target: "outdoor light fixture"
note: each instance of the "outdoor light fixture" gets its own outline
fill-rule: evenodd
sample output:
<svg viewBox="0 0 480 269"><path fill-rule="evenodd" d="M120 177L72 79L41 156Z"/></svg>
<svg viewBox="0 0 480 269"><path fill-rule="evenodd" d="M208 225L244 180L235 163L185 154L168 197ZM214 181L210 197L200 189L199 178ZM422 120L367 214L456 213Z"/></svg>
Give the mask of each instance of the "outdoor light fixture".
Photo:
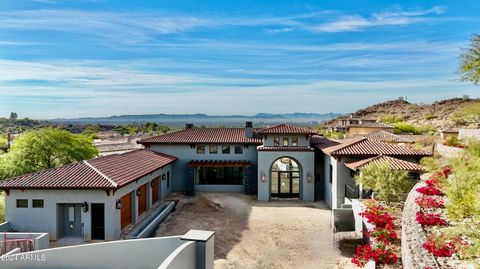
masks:
<svg viewBox="0 0 480 269"><path fill-rule="evenodd" d="M261 181L264 182L266 181L266 176L264 172L262 172L261 175Z"/></svg>
<svg viewBox="0 0 480 269"><path fill-rule="evenodd" d="M307 176L307 180L308 182L312 182L312 176L310 172L308 172Z"/></svg>
<svg viewBox="0 0 480 269"><path fill-rule="evenodd" d="M121 209L122 207L122 205L121 200L117 200L116 205L116 209Z"/></svg>
<svg viewBox="0 0 480 269"><path fill-rule="evenodd" d="M150 185L152 186L150 187L154 187L155 183L154 181L151 181Z"/></svg>
<svg viewBox="0 0 480 269"><path fill-rule="evenodd" d="M141 196L142 195L141 190L142 189L137 189L136 194L137 196Z"/></svg>
<svg viewBox="0 0 480 269"><path fill-rule="evenodd" d="M81 206L83 212L88 212L89 206L87 202L86 201L82 203Z"/></svg>

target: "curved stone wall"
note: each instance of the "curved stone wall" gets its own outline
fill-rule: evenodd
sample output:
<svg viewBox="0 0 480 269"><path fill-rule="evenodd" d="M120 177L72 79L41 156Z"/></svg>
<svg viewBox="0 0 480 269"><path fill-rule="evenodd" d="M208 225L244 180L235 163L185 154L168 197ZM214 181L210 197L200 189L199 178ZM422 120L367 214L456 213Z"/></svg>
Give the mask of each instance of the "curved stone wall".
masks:
<svg viewBox="0 0 480 269"><path fill-rule="evenodd" d="M405 202L402 219L402 244L401 248L402 254L402 263L405 269L422 269L428 267L433 269L437 269L441 268L436 261L433 255L426 251L422 246L427 237L421 225L416 222L416 213L421 208L415 203L415 199L421 194L415 191L419 187L425 185L423 181L414 186L410 192Z"/></svg>

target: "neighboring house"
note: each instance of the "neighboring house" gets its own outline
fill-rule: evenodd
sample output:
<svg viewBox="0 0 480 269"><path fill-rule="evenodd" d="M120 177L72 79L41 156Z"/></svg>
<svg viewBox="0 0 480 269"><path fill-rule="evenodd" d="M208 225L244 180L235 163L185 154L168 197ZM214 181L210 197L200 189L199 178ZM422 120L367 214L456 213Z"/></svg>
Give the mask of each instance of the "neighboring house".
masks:
<svg viewBox="0 0 480 269"><path fill-rule="evenodd" d="M350 117L346 119L342 119L338 124L331 127L329 131L334 131L346 133L350 136L360 135L364 135L379 131L383 131L393 133L394 127L385 123L381 122L377 122L375 118L361 118L353 117L351 114Z"/></svg>
<svg viewBox="0 0 480 269"><path fill-rule="evenodd" d="M442 140L446 140L447 138L452 136L457 137L459 136L459 130L457 129L443 129L445 130L441 130L440 135Z"/></svg>
<svg viewBox="0 0 480 269"><path fill-rule="evenodd" d="M107 156L29 174L6 180L0 181L0 189L6 192L5 200L6 218L12 228L18 231L48 232L51 240L55 240L64 237L81 237L85 240L99 239L111 240L119 238L122 230L132 223L136 222L142 214L146 214L151 209L171 191L171 181L170 177L172 164L177 158L171 156L142 149L126 153Z"/></svg>
<svg viewBox="0 0 480 269"><path fill-rule="evenodd" d="M99 151L101 156L105 156L115 154L119 154L124 153L141 148L143 148L136 142L142 138L130 136L126 137L119 136L115 137L111 137L104 139L95 139L94 144Z"/></svg>
<svg viewBox="0 0 480 269"><path fill-rule="evenodd" d="M363 160L372 158L380 155L392 157L408 162L413 166L422 158L431 155L431 153L399 146L393 144L372 140L365 138L355 138L333 143L325 139L320 143L313 145L323 153L318 156L316 163L317 167L322 167L323 173L323 188L325 195L324 200L330 208L340 208L345 202L345 198L350 199L359 197L347 197L348 190L358 190L354 178L355 174L349 166Z"/></svg>

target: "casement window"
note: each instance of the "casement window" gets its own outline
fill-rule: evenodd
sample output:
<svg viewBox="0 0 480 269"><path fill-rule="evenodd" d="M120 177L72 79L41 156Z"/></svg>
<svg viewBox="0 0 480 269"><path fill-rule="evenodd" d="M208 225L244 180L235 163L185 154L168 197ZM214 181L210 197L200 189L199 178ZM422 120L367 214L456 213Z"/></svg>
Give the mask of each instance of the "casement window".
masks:
<svg viewBox="0 0 480 269"><path fill-rule="evenodd" d="M44 200L42 199L33 199L32 202L32 207L35 208L44 208Z"/></svg>
<svg viewBox="0 0 480 269"><path fill-rule="evenodd" d="M230 154L230 146L222 146L222 154Z"/></svg>
<svg viewBox="0 0 480 269"><path fill-rule="evenodd" d="M280 146L280 141L279 137L274 137L274 146Z"/></svg>
<svg viewBox="0 0 480 269"><path fill-rule="evenodd" d="M17 199L16 202L16 207L19 208L28 208L28 200L26 199Z"/></svg>
<svg viewBox="0 0 480 269"><path fill-rule="evenodd" d="M203 145L198 145L197 144L196 149L197 154L205 154L205 146Z"/></svg>
<svg viewBox="0 0 480 269"><path fill-rule="evenodd" d="M241 146L235 146L234 150L235 154L243 154L243 147Z"/></svg>
<svg viewBox="0 0 480 269"><path fill-rule="evenodd" d="M171 187L170 186L170 172L167 172L167 188Z"/></svg>
<svg viewBox="0 0 480 269"><path fill-rule="evenodd" d="M296 146L294 147L298 146L298 138L296 137L292 137L292 146Z"/></svg>
<svg viewBox="0 0 480 269"><path fill-rule="evenodd" d="M283 137L283 146L289 146L289 138L287 137Z"/></svg>
<svg viewBox="0 0 480 269"><path fill-rule="evenodd" d="M218 152L218 147L215 145L210 145L209 148L209 153L212 154L217 154Z"/></svg>

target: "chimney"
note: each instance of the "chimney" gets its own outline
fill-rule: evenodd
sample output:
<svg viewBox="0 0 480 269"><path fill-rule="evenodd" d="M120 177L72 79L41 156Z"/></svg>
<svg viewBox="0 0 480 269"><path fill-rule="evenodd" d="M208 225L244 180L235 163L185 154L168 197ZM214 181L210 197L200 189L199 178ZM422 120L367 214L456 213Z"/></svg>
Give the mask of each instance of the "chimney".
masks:
<svg viewBox="0 0 480 269"><path fill-rule="evenodd" d="M188 129L192 129L194 125L191 123L187 123L185 128Z"/></svg>
<svg viewBox="0 0 480 269"><path fill-rule="evenodd" d="M245 137L252 138L254 136L253 133L253 123L251 121L247 121L245 124Z"/></svg>

